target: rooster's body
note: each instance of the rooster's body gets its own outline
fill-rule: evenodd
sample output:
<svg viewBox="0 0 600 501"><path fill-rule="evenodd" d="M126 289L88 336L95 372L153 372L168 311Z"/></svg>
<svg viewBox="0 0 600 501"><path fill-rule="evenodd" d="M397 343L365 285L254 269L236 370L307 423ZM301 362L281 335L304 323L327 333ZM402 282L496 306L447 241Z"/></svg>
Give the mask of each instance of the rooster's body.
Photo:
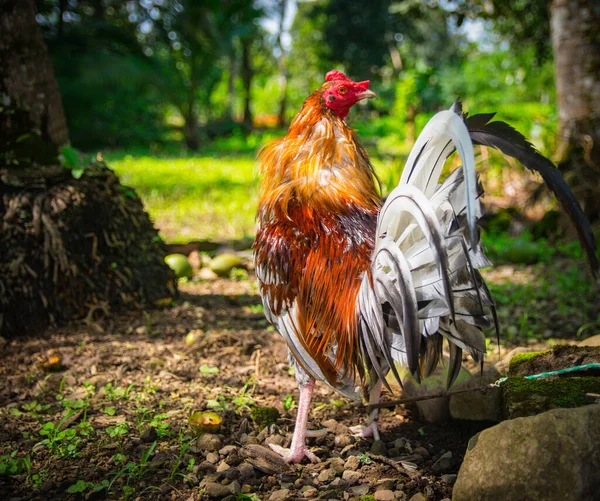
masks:
<svg viewBox="0 0 600 501"><path fill-rule="evenodd" d="M263 180L258 212L258 230L254 248L259 288L267 316L287 342L301 393L296 426L290 451L278 450L292 463L307 457L318 460L305 446L307 415L315 380L320 380L355 401L368 393L371 403L377 402L386 375L391 369L398 380L395 364L407 365L412 374L431 373L441 356L443 338L450 342L449 386L460 368L462 350L467 350L476 361L482 361L486 342L482 332L495 318L494 303L477 269L489 265L483 252L475 222L481 215L471 136L478 143L497 147L539 171L573 216L588 251L593 269L597 269L591 231L565 184L534 164L541 158L513 129L493 131L488 116L463 117L459 106L437 115L424 129L407 162L399 185L382 205L375 176L367 154L344 121L351 106L360 100L375 95L367 90L369 82L353 82L337 71L329 72L325 85L307 99L284 138L266 148L261 154ZM456 170L440 185L439 178L446 159L456 148L464 165ZM362 436L378 436L376 416L373 412L366 427L355 428ZM519 136L506 139L507 130ZM476 131L466 129L470 119Z"/></svg>

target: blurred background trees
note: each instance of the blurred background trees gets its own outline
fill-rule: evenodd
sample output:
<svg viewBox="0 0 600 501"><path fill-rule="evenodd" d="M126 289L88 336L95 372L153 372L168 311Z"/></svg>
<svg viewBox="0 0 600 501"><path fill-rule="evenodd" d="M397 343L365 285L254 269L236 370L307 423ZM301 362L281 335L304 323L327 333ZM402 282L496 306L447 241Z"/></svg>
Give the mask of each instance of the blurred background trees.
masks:
<svg viewBox="0 0 600 501"><path fill-rule="evenodd" d="M280 135L307 95L321 84L324 73L335 66L357 79L370 79L380 98L351 119L374 156L384 159L399 158L406 154L416 134L432 114L462 96L468 110L495 111L526 135L546 154L562 161L579 187L589 215L598 218L595 194L586 190L588 175L596 176L598 168L598 118L590 118L599 107L599 65L591 62L598 53L599 7L592 0L562 1L453 0L375 0L369 3L346 0L125 0L37 0L39 22L52 56L74 145L84 150L145 147L155 152L181 144L185 151L210 148L214 141L229 137L246 138L249 150L261 144L264 132Z"/></svg>

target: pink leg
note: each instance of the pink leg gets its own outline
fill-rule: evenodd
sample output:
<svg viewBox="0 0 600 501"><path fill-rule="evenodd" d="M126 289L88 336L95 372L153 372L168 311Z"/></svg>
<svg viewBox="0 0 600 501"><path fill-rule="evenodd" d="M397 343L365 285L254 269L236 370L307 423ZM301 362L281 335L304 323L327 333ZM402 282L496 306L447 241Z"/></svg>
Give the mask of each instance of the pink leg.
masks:
<svg viewBox="0 0 600 501"><path fill-rule="evenodd" d="M280 446L270 444L271 449L283 456L286 462L291 463L298 463L306 456L312 462L319 462L317 456L310 452L306 445L307 427L308 416L312 394L315 386L315 380L311 378L307 384L299 387L300 392L296 423L290 449L286 449Z"/></svg>
<svg viewBox="0 0 600 501"><path fill-rule="evenodd" d="M365 425L358 425L350 427L350 431L356 436L363 438L372 437L376 440L380 439L378 427L378 409L374 409L370 414ZM371 390L369 396L369 404L379 403L382 389L382 383L380 379Z"/></svg>

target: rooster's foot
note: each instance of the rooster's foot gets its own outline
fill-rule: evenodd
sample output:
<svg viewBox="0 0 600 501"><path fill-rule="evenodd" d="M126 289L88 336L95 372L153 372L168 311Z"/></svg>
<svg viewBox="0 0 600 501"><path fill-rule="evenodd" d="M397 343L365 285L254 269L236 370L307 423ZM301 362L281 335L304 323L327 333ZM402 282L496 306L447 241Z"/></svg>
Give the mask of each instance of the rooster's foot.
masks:
<svg viewBox="0 0 600 501"><path fill-rule="evenodd" d="M351 433L355 436L361 438L369 438L371 437L375 440L380 440L380 436L377 422L376 420L367 425L359 425L353 426L349 428Z"/></svg>
<svg viewBox="0 0 600 501"><path fill-rule="evenodd" d="M317 463L320 462L319 458L313 453L304 445L290 449L285 448L278 445L273 444L269 444L269 446L273 451L282 456L286 463L300 463L305 456L313 463Z"/></svg>

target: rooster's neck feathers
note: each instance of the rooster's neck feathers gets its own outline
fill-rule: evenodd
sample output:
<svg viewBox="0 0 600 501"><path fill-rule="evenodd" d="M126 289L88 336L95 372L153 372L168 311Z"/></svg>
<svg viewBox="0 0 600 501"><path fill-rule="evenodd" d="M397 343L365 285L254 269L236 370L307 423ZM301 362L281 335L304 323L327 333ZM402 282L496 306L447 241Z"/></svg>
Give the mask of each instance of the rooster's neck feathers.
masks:
<svg viewBox="0 0 600 501"><path fill-rule="evenodd" d="M309 97L292 123L285 137L265 147L260 153L261 171L263 178L261 189L260 210L272 211L277 208L287 213L292 205L298 204L326 212L345 211L349 205L357 205L368 210L379 207L380 201L376 186L374 173L366 152L360 145L353 131L323 103L322 88Z"/></svg>

